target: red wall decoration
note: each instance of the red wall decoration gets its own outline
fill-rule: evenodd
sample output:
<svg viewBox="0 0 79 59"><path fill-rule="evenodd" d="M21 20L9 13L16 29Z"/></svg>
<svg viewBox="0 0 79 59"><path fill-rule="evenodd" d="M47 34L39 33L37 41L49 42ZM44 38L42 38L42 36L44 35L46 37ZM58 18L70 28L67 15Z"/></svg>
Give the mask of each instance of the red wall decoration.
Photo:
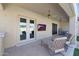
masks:
<svg viewBox="0 0 79 59"><path fill-rule="evenodd" d="M46 31L46 25L44 24L39 24L37 25L38 31Z"/></svg>

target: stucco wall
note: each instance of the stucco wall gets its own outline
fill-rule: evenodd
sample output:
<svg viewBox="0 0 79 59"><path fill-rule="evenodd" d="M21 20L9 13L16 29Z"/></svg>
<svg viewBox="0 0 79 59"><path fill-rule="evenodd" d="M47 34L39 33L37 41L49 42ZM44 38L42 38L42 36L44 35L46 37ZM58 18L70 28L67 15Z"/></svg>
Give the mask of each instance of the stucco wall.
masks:
<svg viewBox="0 0 79 59"><path fill-rule="evenodd" d="M63 31L69 31L69 22L65 20L66 21L61 21L60 23L60 27L61 27Z"/></svg>
<svg viewBox="0 0 79 59"><path fill-rule="evenodd" d="M49 19L45 17L41 16L41 15L28 10L22 8L18 8L20 7L9 5L11 6L7 6L5 10L1 11L0 12L0 32L6 32L6 36L4 40L4 47L6 48L11 47L15 45L20 42L19 37L19 17L21 17L21 16L26 18L29 17L35 19L36 23L37 24L41 24L39 23L43 24L41 23L46 24L47 28L46 26L46 31L40 31L38 32L36 27L36 39L41 39L47 37L52 36L52 31L51 33L52 29L52 23L54 23L58 24L58 28L59 26L59 22L54 19Z"/></svg>

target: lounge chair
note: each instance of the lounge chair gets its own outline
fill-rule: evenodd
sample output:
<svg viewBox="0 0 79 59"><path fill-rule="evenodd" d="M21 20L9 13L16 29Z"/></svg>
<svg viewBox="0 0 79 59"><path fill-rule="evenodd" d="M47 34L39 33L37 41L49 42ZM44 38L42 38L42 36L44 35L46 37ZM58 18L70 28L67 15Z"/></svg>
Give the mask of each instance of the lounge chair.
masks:
<svg viewBox="0 0 79 59"><path fill-rule="evenodd" d="M66 42L66 39L68 38L64 37L60 37L62 38L57 38L53 40L55 41L50 40L52 41L49 40L49 45L47 40L47 44L45 41L45 44L43 40L42 43L44 43L44 48L45 46L48 50L50 54L51 55L55 55L55 54L60 52L60 53L66 50L65 49L64 47ZM63 55L63 54L62 53L62 55Z"/></svg>
<svg viewBox="0 0 79 59"><path fill-rule="evenodd" d="M71 42L74 37L72 34L68 34L65 46L66 51L65 49L66 52L68 49L68 47L71 47Z"/></svg>
<svg viewBox="0 0 79 59"><path fill-rule="evenodd" d="M68 44L68 46L71 42L71 41L73 38L72 34L68 34L67 37L66 44Z"/></svg>

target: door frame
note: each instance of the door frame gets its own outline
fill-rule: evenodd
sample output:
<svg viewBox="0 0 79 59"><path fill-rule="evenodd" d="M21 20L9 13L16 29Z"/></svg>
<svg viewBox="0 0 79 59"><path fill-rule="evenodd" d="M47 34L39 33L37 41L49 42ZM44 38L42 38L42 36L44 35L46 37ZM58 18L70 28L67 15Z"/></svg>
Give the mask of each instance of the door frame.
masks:
<svg viewBox="0 0 79 59"><path fill-rule="evenodd" d="M18 39L17 37L18 41L19 41L17 46L23 45L31 42L36 41L36 27L37 29L36 24L36 19L29 17L20 15L18 17L18 35L17 33ZM20 38L20 25L19 27L20 21L19 22L20 18L25 18L23 19L29 20L27 19L32 20L33 19L34 21L35 27L34 34L35 32L34 36L34 40L27 40L29 41L25 40L21 41ZM30 36L30 35L29 34L29 36Z"/></svg>

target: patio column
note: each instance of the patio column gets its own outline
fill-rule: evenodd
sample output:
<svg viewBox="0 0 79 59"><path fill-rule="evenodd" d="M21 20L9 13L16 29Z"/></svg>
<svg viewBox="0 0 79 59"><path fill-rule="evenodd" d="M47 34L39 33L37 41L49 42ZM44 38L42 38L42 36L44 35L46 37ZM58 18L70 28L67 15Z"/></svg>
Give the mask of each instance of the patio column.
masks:
<svg viewBox="0 0 79 59"><path fill-rule="evenodd" d="M72 41L74 43L76 43L76 39L77 31L77 23L76 16L72 16L74 17L70 17L69 20L69 33L71 33L74 37Z"/></svg>

